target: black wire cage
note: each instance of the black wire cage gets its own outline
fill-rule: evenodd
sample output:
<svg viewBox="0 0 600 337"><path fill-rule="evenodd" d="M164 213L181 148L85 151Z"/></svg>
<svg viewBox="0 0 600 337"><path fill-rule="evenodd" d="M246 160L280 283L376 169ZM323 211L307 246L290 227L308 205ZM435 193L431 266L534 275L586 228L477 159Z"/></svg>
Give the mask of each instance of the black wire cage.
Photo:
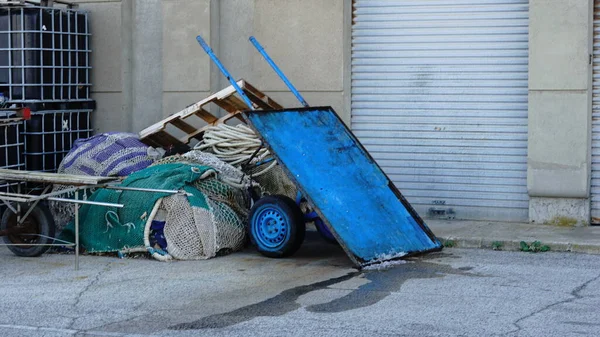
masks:
<svg viewBox="0 0 600 337"><path fill-rule="evenodd" d="M35 171L52 172L56 172L62 160L70 150L77 139L89 138L93 132L91 124L92 109L68 109L66 110L50 110L31 112L31 119L25 122L23 134L24 142L24 157L26 170Z"/></svg>
<svg viewBox="0 0 600 337"><path fill-rule="evenodd" d="M89 16L87 12L67 7L51 7L31 5L24 1L24 5L0 5L0 90L9 102L56 101L77 101L90 99L90 70L90 43Z"/></svg>

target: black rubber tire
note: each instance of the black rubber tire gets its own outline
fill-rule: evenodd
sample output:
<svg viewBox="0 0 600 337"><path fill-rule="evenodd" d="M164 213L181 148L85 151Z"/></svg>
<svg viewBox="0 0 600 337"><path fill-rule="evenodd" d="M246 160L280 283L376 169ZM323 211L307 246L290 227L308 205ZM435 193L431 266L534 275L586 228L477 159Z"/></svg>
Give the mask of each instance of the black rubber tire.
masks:
<svg viewBox="0 0 600 337"><path fill-rule="evenodd" d="M253 206L250 211L248 219L248 233L252 243L262 255L272 258L281 258L293 255L300 247L304 241L306 228L303 214L300 208L291 198L281 195L269 195L258 200ZM257 226L261 225L261 214L268 211L277 213L280 215L287 233L281 243L273 243L271 248L262 243L266 238L259 238L260 230Z"/></svg>
<svg viewBox="0 0 600 337"><path fill-rule="evenodd" d="M27 257L36 257L42 255L51 247L47 246L35 246L27 245L27 243L44 244L51 244L53 239L42 237L37 237L33 238L16 235L8 235L3 237L5 243L14 244L24 243L22 246L7 246L9 250L18 256ZM43 203L38 203L38 205L34 208L25 221L25 225L30 227L29 234L40 234L49 237L54 237L55 233L55 224L52 216L48 208ZM4 230L9 227L13 227L16 223L16 213L7 208L2 215L0 223L0 229ZM25 204L21 204L21 214L25 214L30 207Z"/></svg>

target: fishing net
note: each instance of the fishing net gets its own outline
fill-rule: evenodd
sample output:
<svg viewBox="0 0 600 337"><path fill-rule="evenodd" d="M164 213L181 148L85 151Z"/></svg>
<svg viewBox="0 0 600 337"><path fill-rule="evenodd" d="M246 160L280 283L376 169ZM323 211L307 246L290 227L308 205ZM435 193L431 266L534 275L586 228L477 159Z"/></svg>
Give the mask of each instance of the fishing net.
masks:
<svg viewBox="0 0 600 337"><path fill-rule="evenodd" d="M278 195L284 195L289 197L295 199L297 191L296 187L292 181L288 178L283 169L280 165L276 165L266 172L256 177L252 176L255 181L260 184L261 188L264 190L265 194ZM252 174L252 169L248 169L248 174Z"/></svg>
<svg viewBox="0 0 600 337"><path fill-rule="evenodd" d="M89 138L76 140L72 148L62 161L58 169L58 173L80 175L103 176L127 176L148 166L155 160L161 157L161 154L154 149L140 142L136 134L124 133L104 133ZM57 232L61 231L67 223L73 219L74 212L71 204L59 202L50 202L50 210L55 220ZM65 185L53 185L53 193L73 187ZM89 195L91 191L84 191L84 198ZM66 197L73 197L72 192Z"/></svg>
<svg viewBox="0 0 600 337"><path fill-rule="evenodd" d="M228 163L239 171L250 177L261 186L263 194L278 194L285 195L291 198L295 198L297 190L295 186L286 175L282 168L275 160L268 150L263 146L262 142L252 129L242 124L232 126L224 124L211 127L206 130L202 141L196 145L195 149L203 151L195 151L189 152L203 153L210 152L216 158L224 162Z"/></svg>
<svg viewBox="0 0 600 337"><path fill-rule="evenodd" d="M197 150L193 150L182 155L175 155L167 157L157 161L152 165L160 165L166 163L184 163L208 166L214 169L217 173L216 179L207 179L196 181L193 185L212 200L225 204L235 211L239 216L245 219L248 213L250 206L250 200L248 188L258 187L259 185L238 169L222 161L212 154L202 152Z"/></svg>
<svg viewBox="0 0 600 337"><path fill-rule="evenodd" d="M126 252L148 250L156 259L205 259L239 250L245 242L245 228L241 217L229 205L236 202L228 199L227 194L232 193L232 187L220 181L217 172L210 167L178 162L170 162L152 166L131 175L123 181L122 186L186 191L187 195L129 191L99 190L91 196L90 200L120 203L127 206L115 211L96 206L82 206L80 213L81 218L80 243L89 252L110 252L115 251ZM64 238L68 240L73 233L73 227L71 223L64 231Z"/></svg>
<svg viewBox="0 0 600 337"><path fill-rule="evenodd" d="M184 260L197 259L205 259L239 250L243 246L245 239L245 228L240 218L225 204L206 198L207 208L192 206L184 195L175 195L162 198L157 215L152 222L164 222L163 234L167 245L160 248L168 252L171 257Z"/></svg>

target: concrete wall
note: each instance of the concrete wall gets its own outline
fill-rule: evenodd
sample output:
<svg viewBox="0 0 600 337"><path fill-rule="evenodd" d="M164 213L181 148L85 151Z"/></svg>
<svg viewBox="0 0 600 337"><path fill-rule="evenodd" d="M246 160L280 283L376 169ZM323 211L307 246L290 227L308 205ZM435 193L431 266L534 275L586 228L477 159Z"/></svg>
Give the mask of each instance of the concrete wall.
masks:
<svg viewBox="0 0 600 337"><path fill-rule="evenodd" d="M285 85L249 42L247 38L253 34L311 106L330 105L349 123L350 119L349 111L344 111L343 83L344 79L344 64L343 27L344 21L343 0L328 1L314 0L288 0L284 3L278 0L220 0L219 5L219 56L234 76L242 77L266 93L275 100L287 107L301 106ZM220 87L226 86L226 80L221 76Z"/></svg>
<svg viewBox="0 0 600 337"><path fill-rule="evenodd" d="M560 1L530 0L529 55L529 132L528 155L528 189L530 197L530 220L540 222L549 221L556 217L568 217L577 219L582 223L589 221L589 206L591 159L591 91L592 85L591 70L593 0L564 0Z"/></svg>
<svg viewBox="0 0 600 337"><path fill-rule="evenodd" d="M97 105L94 121L96 132L113 131L138 131L172 113L205 97L210 91L210 64L208 58L198 57L203 55L195 43L195 36L199 34L210 34L210 0L79 0L80 8L91 11L92 50L92 93Z"/></svg>
<svg viewBox="0 0 600 337"><path fill-rule="evenodd" d="M128 127L130 123L130 108L123 94L127 91L125 79L129 76L127 64L127 56L122 45L129 44L126 24L127 16L124 21L123 14L127 12L127 4L120 1L97 0L95 1L74 1L80 3L80 8L91 11L90 20L91 30L93 35L91 39L92 56L91 61L93 69L91 73L92 89L92 97L97 101L97 109L94 113L94 125L96 130L120 130L124 126Z"/></svg>
<svg viewBox="0 0 600 337"><path fill-rule="evenodd" d="M194 37L202 35L234 76L245 79L285 106L300 106L293 96L248 41L248 36L255 35L311 105L331 105L350 123L350 113L344 109L344 49L343 45L344 1L294 0L283 2L275 0L79 0L80 8L91 11L93 98L98 102L94 121L97 132L112 131L138 131L229 85L197 43Z"/></svg>

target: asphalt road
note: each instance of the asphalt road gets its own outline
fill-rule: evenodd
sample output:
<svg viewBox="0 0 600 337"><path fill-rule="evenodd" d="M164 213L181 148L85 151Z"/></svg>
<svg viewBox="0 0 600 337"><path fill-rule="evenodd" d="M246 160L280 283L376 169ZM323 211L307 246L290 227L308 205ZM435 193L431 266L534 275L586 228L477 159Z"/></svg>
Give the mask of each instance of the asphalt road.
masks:
<svg viewBox="0 0 600 337"><path fill-rule="evenodd" d="M264 258L251 250L205 261L191 261L164 263L146 259L119 259L111 257L86 256L81 259L81 271L74 271L72 255L47 254L39 258L17 258L4 247L0 247L0 337L33 336L59 337L68 336L441 336L600 336L600 256L569 253L530 253L453 249L413 259L389 269L358 273L338 247L324 243L312 232L301 251L292 258L277 260Z"/></svg>

